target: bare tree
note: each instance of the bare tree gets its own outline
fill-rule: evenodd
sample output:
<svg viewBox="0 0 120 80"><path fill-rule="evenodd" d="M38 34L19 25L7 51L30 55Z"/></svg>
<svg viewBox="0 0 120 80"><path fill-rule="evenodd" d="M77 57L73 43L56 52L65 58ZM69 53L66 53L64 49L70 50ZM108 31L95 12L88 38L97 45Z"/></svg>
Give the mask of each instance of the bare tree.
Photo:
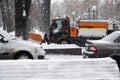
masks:
<svg viewBox="0 0 120 80"><path fill-rule="evenodd" d="M42 32L48 33L48 31L50 24L50 4L51 0L35 0L33 1L32 2L32 3L30 11L30 18L29 16L30 20L30 25L31 29L29 30L37 29Z"/></svg>
<svg viewBox="0 0 120 80"><path fill-rule="evenodd" d="M41 14L40 12L41 15L39 23L40 22L39 24L40 26L40 30L43 32L48 33L48 31L50 24L50 6L51 0L43 0L43 2L41 2Z"/></svg>
<svg viewBox="0 0 120 80"><path fill-rule="evenodd" d="M58 17L61 16L62 17L64 15L66 15L67 10L66 12L66 7L65 3L61 2L55 2L51 4L51 18L55 18L57 15Z"/></svg>
<svg viewBox="0 0 120 80"><path fill-rule="evenodd" d="M27 39L27 32L28 30L27 25L27 21L29 14L30 7L31 3L31 0L15 0L15 25L16 31L15 29L16 33L15 31L17 37L23 36L22 37L24 38L22 39Z"/></svg>
<svg viewBox="0 0 120 80"><path fill-rule="evenodd" d="M120 22L120 15L119 17L120 13L120 0L115 0L116 4L116 16L117 20L119 20Z"/></svg>
<svg viewBox="0 0 120 80"><path fill-rule="evenodd" d="M14 29L14 21L12 13L11 9L12 11L11 7L10 2L9 0L2 0L0 1L1 5L0 3L2 14L3 28L3 29L8 31L9 32L13 31Z"/></svg>

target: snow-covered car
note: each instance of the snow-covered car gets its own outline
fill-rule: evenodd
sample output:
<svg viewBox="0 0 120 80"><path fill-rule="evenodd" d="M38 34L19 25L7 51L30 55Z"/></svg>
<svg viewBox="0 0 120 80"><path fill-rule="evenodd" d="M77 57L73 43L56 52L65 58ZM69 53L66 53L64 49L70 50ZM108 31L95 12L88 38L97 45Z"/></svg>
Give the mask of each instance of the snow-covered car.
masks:
<svg viewBox="0 0 120 80"><path fill-rule="evenodd" d="M84 58L97 58L104 57L108 57L112 56L110 57L116 56L120 56L120 31L116 31L103 38L99 40L88 40L85 45L85 49L83 50L82 54Z"/></svg>
<svg viewBox="0 0 120 80"><path fill-rule="evenodd" d="M15 37L13 37L8 33L5 31L0 29L0 59L44 59L45 55L46 55L45 51L42 47L42 46L36 43L35 43L28 41L23 40Z"/></svg>

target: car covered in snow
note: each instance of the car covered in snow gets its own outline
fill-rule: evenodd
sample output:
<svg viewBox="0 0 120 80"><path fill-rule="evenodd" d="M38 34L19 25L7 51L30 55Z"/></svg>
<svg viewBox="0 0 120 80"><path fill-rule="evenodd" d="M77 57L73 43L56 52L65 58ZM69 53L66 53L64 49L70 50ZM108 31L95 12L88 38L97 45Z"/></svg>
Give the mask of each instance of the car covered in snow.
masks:
<svg viewBox="0 0 120 80"><path fill-rule="evenodd" d="M85 45L85 48L82 52L83 57L86 58L97 58L104 57L108 57L112 56L110 57L116 56L120 56L120 31L116 31L112 33L107 36L106 36L103 38L99 40L88 40Z"/></svg>
<svg viewBox="0 0 120 80"><path fill-rule="evenodd" d="M1 29L0 30L0 59L44 59L45 55L46 55L45 51L42 47L42 46L36 43L35 43L28 41L17 38L12 36L8 33L5 31Z"/></svg>

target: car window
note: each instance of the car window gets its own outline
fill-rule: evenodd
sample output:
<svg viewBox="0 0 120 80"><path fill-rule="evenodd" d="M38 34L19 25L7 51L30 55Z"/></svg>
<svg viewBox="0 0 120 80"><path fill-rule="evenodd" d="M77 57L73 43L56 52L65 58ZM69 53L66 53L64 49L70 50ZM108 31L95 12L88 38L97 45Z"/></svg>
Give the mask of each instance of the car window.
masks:
<svg viewBox="0 0 120 80"><path fill-rule="evenodd" d="M114 41L119 37L120 33L112 33L110 34L102 39L102 40L109 41L113 42Z"/></svg>
<svg viewBox="0 0 120 80"><path fill-rule="evenodd" d="M4 37L7 38L14 39L15 37L10 35L9 33L3 30L1 35ZM5 36L3 36L3 35L4 35Z"/></svg>
<svg viewBox="0 0 120 80"><path fill-rule="evenodd" d="M0 36L0 41L2 38L2 36Z"/></svg>
<svg viewBox="0 0 120 80"><path fill-rule="evenodd" d="M0 34L0 43L4 37Z"/></svg>
<svg viewBox="0 0 120 80"><path fill-rule="evenodd" d="M116 43L120 43L120 35L114 42Z"/></svg>

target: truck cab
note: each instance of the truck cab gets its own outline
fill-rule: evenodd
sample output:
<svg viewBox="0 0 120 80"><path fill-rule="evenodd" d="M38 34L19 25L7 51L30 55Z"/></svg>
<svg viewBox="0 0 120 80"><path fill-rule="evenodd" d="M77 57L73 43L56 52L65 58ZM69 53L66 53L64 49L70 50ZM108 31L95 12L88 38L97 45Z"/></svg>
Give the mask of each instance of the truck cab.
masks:
<svg viewBox="0 0 120 80"><path fill-rule="evenodd" d="M49 41L52 43L64 44L68 44L72 42L70 41L72 37L73 38L77 36L77 28L76 27L70 26L70 21L68 17L65 18L53 19L52 18L52 23L49 29ZM53 25L54 24L56 25Z"/></svg>

